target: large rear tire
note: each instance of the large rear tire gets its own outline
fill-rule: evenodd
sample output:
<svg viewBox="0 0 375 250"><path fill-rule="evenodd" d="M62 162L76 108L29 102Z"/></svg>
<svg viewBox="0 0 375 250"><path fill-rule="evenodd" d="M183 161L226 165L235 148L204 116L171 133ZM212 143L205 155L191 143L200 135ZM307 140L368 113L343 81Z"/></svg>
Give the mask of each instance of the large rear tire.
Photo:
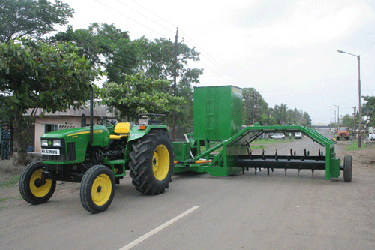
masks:
<svg viewBox="0 0 375 250"><path fill-rule="evenodd" d="M20 176L19 183L19 190L22 197L26 202L36 205L47 202L52 196L55 190L56 184L56 180L47 179L43 179L42 176L43 170L43 166L44 166L42 162L33 162L26 167L23 171Z"/></svg>
<svg viewBox="0 0 375 250"><path fill-rule="evenodd" d="M343 176L344 182L351 182L352 180L352 157L351 155L347 155L344 157L343 172Z"/></svg>
<svg viewBox="0 0 375 250"><path fill-rule="evenodd" d="M96 165L87 170L85 174L82 179L80 190L80 197L82 205L87 211L94 214L105 211L109 206L112 202L113 198L115 194L115 179L114 175L111 170L107 167L102 165Z"/></svg>
<svg viewBox="0 0 375 250"><path fill-rule="evenodd" d="M174 155L172 142L167 132L160 130L155 130L149 132L149 133L131 144L133 150L130 154L131 161L130 162L130 174L133 184L137 190L145 194L151 194L149 195L164 193L165 188L169 188L169 183L172 179L174 164Z"/></svg>

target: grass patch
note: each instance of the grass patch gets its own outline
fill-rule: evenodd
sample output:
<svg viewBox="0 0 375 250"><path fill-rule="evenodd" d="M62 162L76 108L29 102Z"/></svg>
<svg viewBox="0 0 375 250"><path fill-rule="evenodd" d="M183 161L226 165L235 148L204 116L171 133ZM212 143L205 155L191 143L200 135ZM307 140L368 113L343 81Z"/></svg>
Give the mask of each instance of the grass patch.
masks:
<svg viewBox="0 0 375 250"><path fill-rule="evenodd" d="M353 141L349 143L346 147L346 151L351 151L363 149L375 149L375 145L372 143L363 143L362 141L361 146L361 148L358 148L358 141Z"/></svg>
<svg viewBox="0 0 375 250"><path fill-rule="evenodd" d="M17 197L6 197L4 198L0 198L0 202L6 201L6 200L15 198Z"/></svg>
<svg viewBox="0 0 375 250"><path fill-rule="evenodd" d="M15 187L16 185L19 181L19 176L17 175L18 176L13 176L10 178L8 178L8 180L1 182L0 183L0 188L11 187Z"/></svg>

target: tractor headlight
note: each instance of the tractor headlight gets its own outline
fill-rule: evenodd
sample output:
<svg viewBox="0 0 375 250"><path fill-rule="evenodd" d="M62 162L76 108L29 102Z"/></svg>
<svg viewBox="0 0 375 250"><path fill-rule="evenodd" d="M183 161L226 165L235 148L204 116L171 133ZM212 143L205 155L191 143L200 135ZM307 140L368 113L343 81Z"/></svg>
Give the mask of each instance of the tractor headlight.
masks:
<svg viewBox="0 0 375 250"><path fill-rule="evenodd" d="M41 140L41 146L45 146L44 147L48 146L48 141L46 140Z"/></svg>
<svg viewBox="0 0 375 250"><path fill-rule="evenodd" d="M56 147L61 147L61 140L53 140L53 146Z"/></svg>

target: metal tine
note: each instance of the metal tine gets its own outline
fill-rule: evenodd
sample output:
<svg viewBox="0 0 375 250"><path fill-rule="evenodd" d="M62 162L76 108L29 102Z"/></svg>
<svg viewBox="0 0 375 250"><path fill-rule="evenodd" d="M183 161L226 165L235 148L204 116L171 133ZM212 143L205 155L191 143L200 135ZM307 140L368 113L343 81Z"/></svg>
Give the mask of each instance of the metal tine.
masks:
<svg viewBox="0 0 375 250"><path fill-rule="evenodd" d="M268 177L270 172L270 170L269 172L270 168L266 168L268 169Z"/></svg>
<svg viewBox="0 0 375 250"><path fill-rule="evenodd" d="M275 156L275 160L278 161L277 154L277 150L276 148Z"/></svg>
<svg viewBox="0 0 375 250"><path fill-rule="evenodd" d="M304 151L304 156L307 156L307 152L305 148Z"/></svg>
<svg viewBox="0 0 375 250"><path fill-rule="evenodd" d="M307 156L311 155L310 154L310 151L307 151Z"/></svg>
<svg viewBox="0 0 375 250"><path fill-rule="evenodd" d="M266 150L262 149L262 159L265 160L265 151Z"/></svg>
<svg viewBox="0 0 375 250"><path fill-rule="evenodd" d="M286 172L287 168L285 168L285 175L286 177Z"/></svg>

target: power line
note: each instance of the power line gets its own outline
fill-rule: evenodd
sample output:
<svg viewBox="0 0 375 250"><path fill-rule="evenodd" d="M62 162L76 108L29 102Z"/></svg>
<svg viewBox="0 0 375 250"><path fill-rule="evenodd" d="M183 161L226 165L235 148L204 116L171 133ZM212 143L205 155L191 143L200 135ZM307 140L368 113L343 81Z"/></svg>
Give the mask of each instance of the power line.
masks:
<svg viewBox="0 0 375 250"><path fill-rule="evenodd" d="M163 34L159 32L154 30L155 29L150 28L147 26L124 14L109 6L105 4L98 0L94 0L97 2L121 15L125 17L142 26L160 35L165 38L169 38Z"/></svg>
<svg viewBox="0 0 375 250"><path fill-rule="evenodd" d="M137 13L147 19L160 26L170 32L172 33L175 31L172 31L166 27L158 23L152 19L138 11L131 7L118 0L114 0L125 6L131 10ZM156 15L155 13L154 15Z"/></svg>
<svg viewBox="0 0 375 250"><path fill-rule="evenodd" d="M245 83L226 71L219 62L218 62L202 48L195 42L190 38L189 38L185 32L181 31L180 32L189 40L190 40L194 47L196 47L200 49L202 55L206 57L214 66L216 66L226 75L233 79L234 81L238 80L236 81L242 82L245 86L246 84ZM177 26L173 24L167 20L153 12L145 7L138 3L133 0L131 0L131 1L147 11L157 17L164 21L170 25L175 27ZM168 30L167 28L153 20L147 17L150 20L162 27ZM201 64L203 64L208 68L212 70L212 69L203 63ZM137 11L135 11L143 16L145 16ZM213 71L217 72L216 70ZM119 0L115 0L117 1Z"/></svg>
<svg viewBox="0 0 375 250"><path fill-rule="evenodd" d="M199 48L200 51L202 51L200 54L206 58L212 64L218 68L213 69L204 63L200 61L201 63L216 74L220 75L216 69L218 69L224 73L227 76L236 82L237 81L243 83L246 87L246 84L230 73L225 70L222 65L195 42L190 38L189 38L185 32L182 32L187 39L190 40L193 46ZM109 6L105 4L98 0L94 0L96 1L104 6L121 15L146 28L158 34L167 39L169 37L145 25ZM116 0L116 1L149 20L166 30L170 32L174 32L169 29L163 25L150 18L138 11L133 8L132 8L118 0ZM133 0L131 1L147 11L164 21L170 25L176 27L176 25L172 24L172 23L141 5Z"/></svg>

